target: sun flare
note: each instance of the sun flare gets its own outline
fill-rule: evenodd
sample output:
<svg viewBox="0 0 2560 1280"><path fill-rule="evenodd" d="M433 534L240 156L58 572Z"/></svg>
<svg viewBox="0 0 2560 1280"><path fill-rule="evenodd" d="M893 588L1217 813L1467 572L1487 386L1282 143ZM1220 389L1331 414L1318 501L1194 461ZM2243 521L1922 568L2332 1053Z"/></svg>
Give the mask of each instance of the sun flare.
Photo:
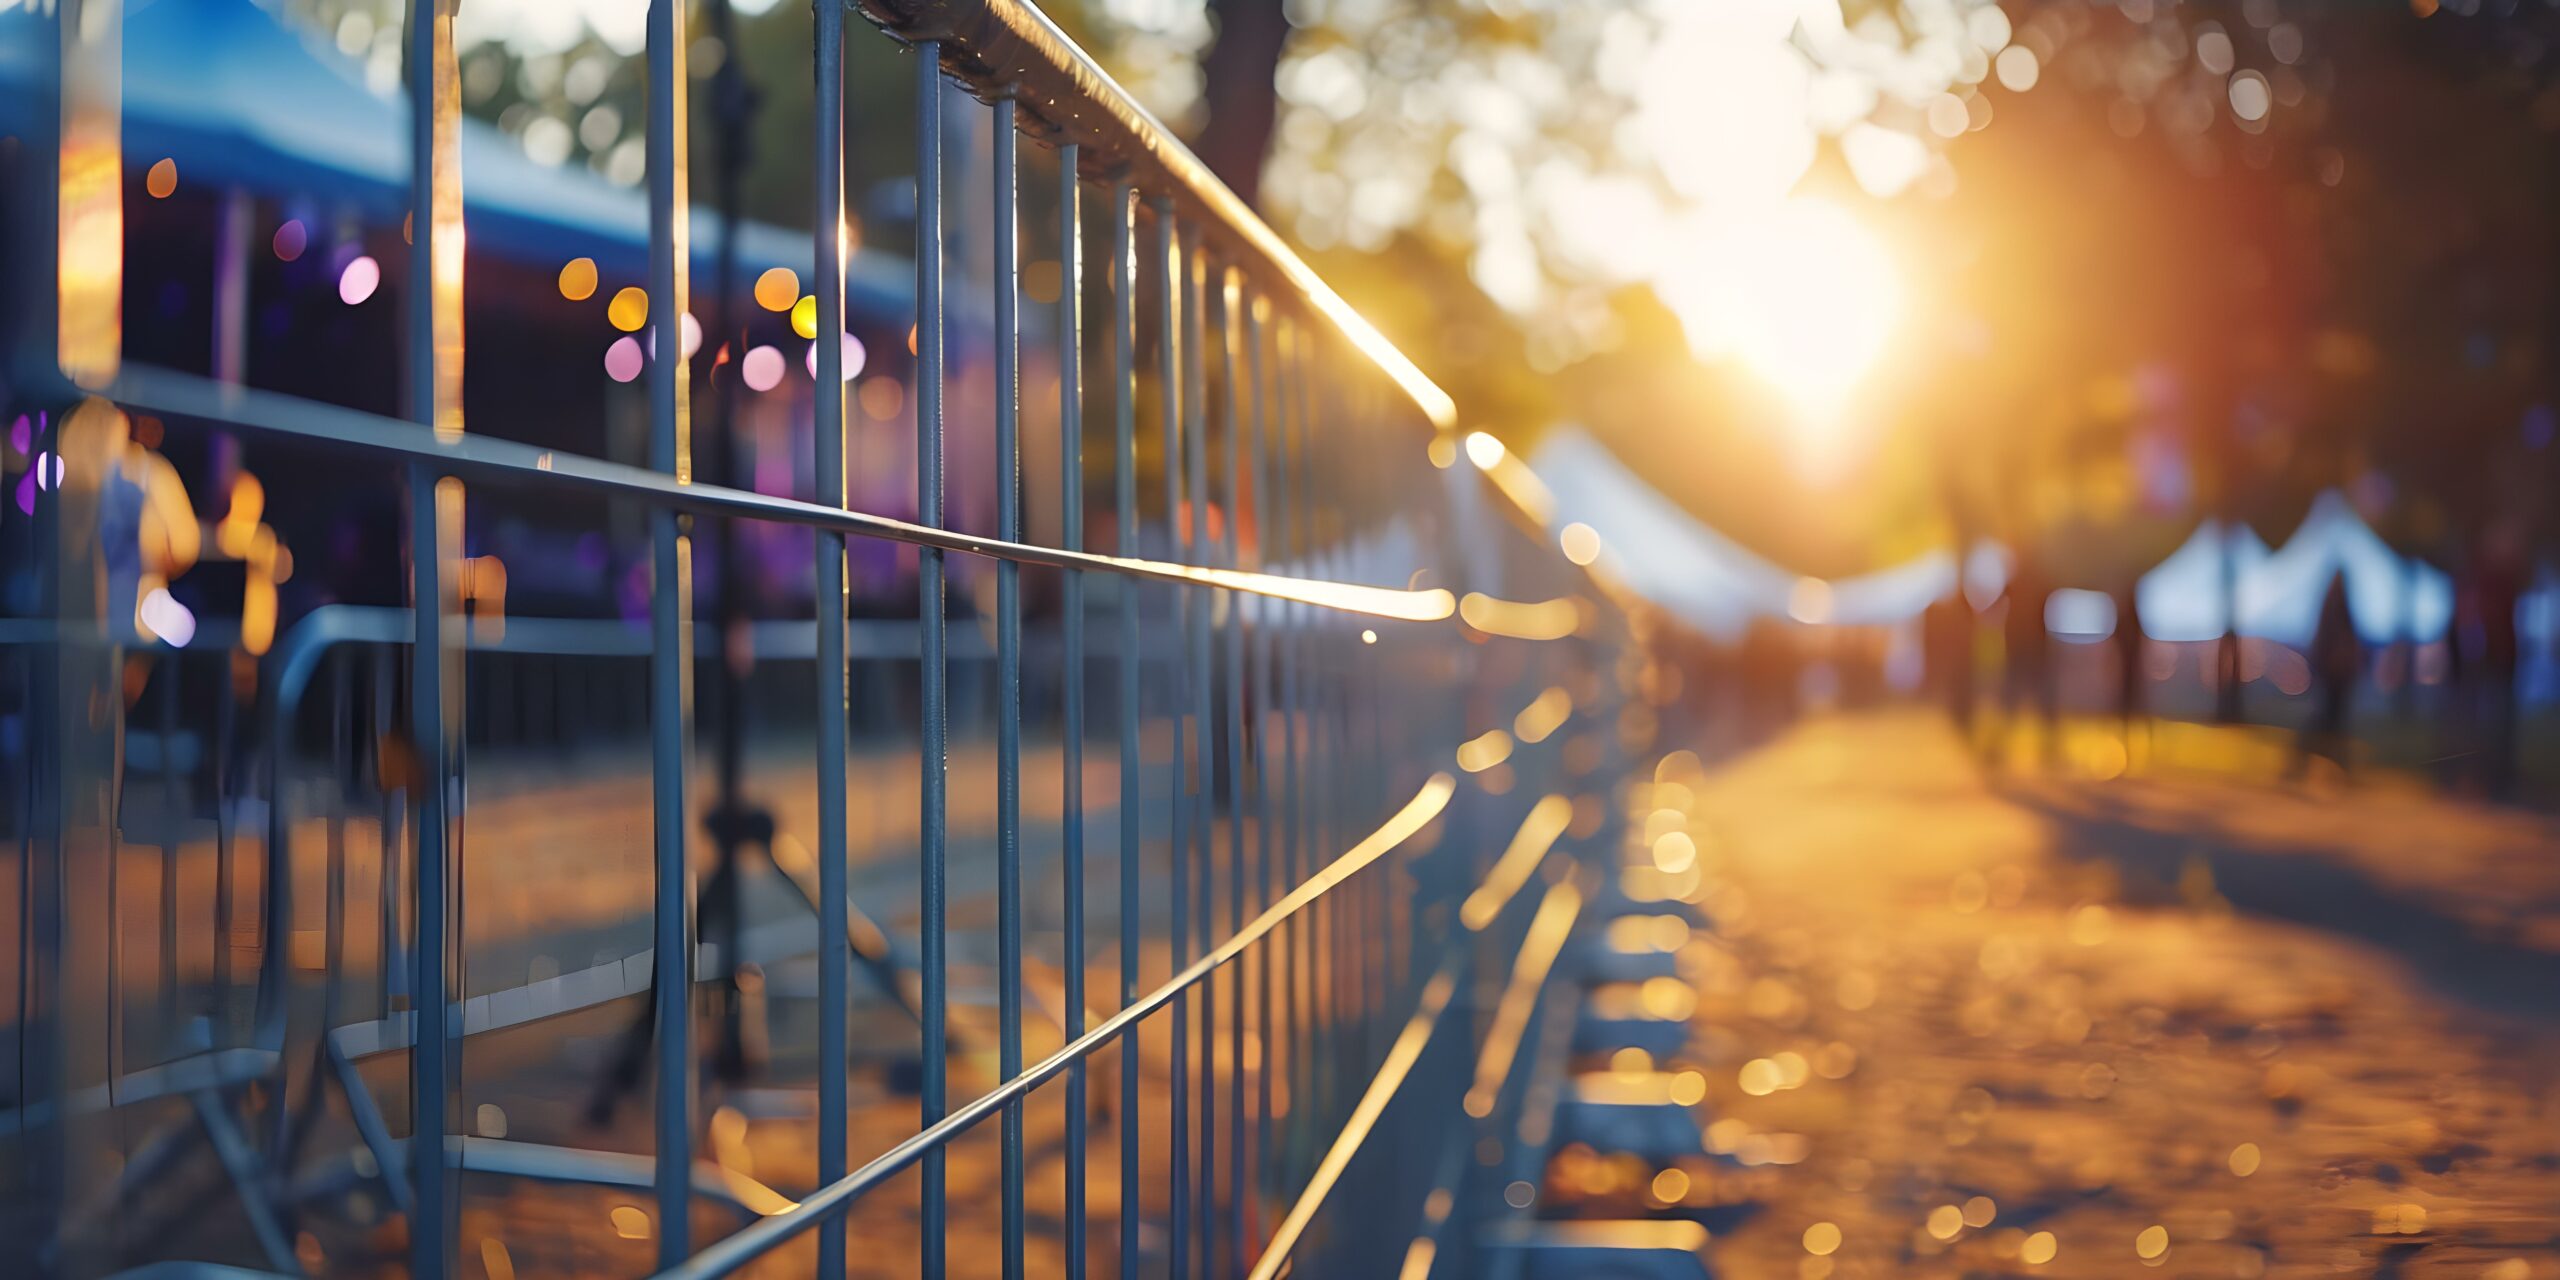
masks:
<svg viewBox="0 0 2560 1280"><path fill-rule="evenodd" d="M1855 441L1852 402L1861 381L1878 360L1898 323L1902 304L1901 274L1883 243L1845 209L1821 199L1793 197L1747 219L1729 220L1688 237L1688 251L1667 272L1660 289L1701 360L1737 362L1768 384L1788 408L1791 420L1784 424L1802 464L1816 473L1835 468Z"/></svg>

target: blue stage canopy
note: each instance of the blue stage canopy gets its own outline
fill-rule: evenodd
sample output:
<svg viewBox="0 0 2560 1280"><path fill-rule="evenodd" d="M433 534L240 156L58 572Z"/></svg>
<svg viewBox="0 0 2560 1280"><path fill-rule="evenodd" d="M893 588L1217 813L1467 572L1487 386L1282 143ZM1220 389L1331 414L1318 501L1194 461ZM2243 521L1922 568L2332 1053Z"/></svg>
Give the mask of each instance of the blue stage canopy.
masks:
<svg viewBox="0 0 2560 1280"><path fill-rule="evenodd" d="M124 22L123 137L129 166L174 158L183 184L242 189L277 200L307 200L382 224L396 224L409 210L408 108L404 95L370 90L359 66L251 0L144 0L130 6ZM649 217L645 197L583 169L545 166L527 157L516 141L482 121L465 119L460 135L467 232L472 250L548 269L577 256L592 257L610 277L644 274ZM861 250L848 265L848 317L904 324L912 310L912 266L896 256ZM0 40L0 133L29 132L54 50L43 40ZM774 265L811 273L814 258L807 233L752 222L739 228L739 262L744 280ZM691 225L698 272L708 269L720 235L718 217L697 207Z"/></svg>

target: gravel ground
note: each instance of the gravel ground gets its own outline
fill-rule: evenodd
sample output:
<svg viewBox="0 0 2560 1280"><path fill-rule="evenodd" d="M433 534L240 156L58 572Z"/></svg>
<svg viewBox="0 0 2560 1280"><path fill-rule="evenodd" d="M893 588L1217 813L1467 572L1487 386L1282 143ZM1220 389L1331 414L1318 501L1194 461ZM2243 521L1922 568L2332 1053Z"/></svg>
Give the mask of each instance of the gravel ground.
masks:
<svg viewBox="0 0 2560 1280"><path fill-rule="evenodd" d="M1682 949L1685 984L1646 995L1695 1006L1688 1062L1705 1080L1699 1112L1716 1155L1669 1172L1568 1147L1551 1166L1548 1211L1577 1216L1698 1215L1717 1233L1713 1263L1727 1277L2087 1275L2560 1277L2560 827L2539 816L2445 800L2391 778L2280 783L2281 752L2242 734L2219 746L2183 729L2174 772L2133 742L2133 777L2113 726L2077 725L2054 766L1987 768L1936 718L1916 712L1816 720L1711 769L1671 767L1654 827L1685 830L1698 848L1695 895L1714 923Z"/></svg>

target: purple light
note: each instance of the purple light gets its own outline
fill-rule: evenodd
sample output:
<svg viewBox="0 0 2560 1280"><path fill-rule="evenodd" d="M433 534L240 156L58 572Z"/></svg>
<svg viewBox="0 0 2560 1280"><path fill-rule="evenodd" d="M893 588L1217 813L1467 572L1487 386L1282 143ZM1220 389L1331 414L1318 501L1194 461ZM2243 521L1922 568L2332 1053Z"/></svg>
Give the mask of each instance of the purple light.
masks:
<svg viewBox="0 0 2560 1280"><path fill-rule="evenodd" d="M785 360L777 349L769 345L755 347L749 351L742 362L741 375L747 386L757 392L767 391L780 384L785 370Z"/></svg>
<svg viewBox="0 0 2560 1280"><path fill-rule="evenodd" d="M361 304L372 296L380 285L381 271L379 263L370 256L358 256L347 264L341 275L338 287L339 295L344 303L350 306Z"/></svg>
<svg viewBox="0 0 2560 1280"><path fill-rule="evenodd" d="M776 496L791 496L794 474L793 457L783 450L758 450L754 459L754 483L756 492Z"/></svg>
<svg viewBox="0 0 2560 1280"><path fill-rule="evenodd" d="M609 348L604 359L606 371L616 382L629 383L639 376L643 365L643 356L640 344L633 336L625 335L614 342Z"/></svg>
<svg viewBox="0 0 2560 1280"><path fill-rule="evenodd" d="M286 221L275 232L272 241L272 249L279 259L288 263L296 261L304 252L308 244L308 230L299 219Z"/></svg>
<svg viewBox="0 0 2560 1280"><path fill-rule="evenodd" d="M682 358L691 359L701 346L702 334L700 323L688 312L680 320L680 346ZM656 344L656 326L650 325L640 332L645 339L645 355L654 360L658 354Z"/></svg>
<svg viewBox="0 0 2560 1280"><path fill-rule="evenodd" d="M621 577L617 594L623 620L636 623L644 621L649 617L651 563L646 557L633 560Z"/></svg>
<svg viewBox="0 0 2560 1280"><path fill-rule="evenodd" d="M193 615L164 589L155 588L140 603L137 612L142 622L156 635L176 647L185 647L196 634L196 621Z"/></svg>
<svg viewBox="0 0 2560 1280"><path fill-rule="evenodd" d="M22 475L16 491L16 501L20 510L27 515L33 515L35 507L35 496L34 473L31 471Z"/></svg>
<svg viewBox="0 0 2560 1280"><path fill-rule="evenodd" d="M13 450L22 455L28 452L31 446L32 438L30 418L21 414L12 424L9 438Z"/></svg>
<svg viewBox="0 0 2560 1280"><path fill-rule="evenodd" d="M867 360L866 349L859 339L850 333L842 334L842 360L841 381L850 383L862 370ZM812 379L817 378L817 364L816 359L817 345L814 341L809 345L804 362Z"/></svg>

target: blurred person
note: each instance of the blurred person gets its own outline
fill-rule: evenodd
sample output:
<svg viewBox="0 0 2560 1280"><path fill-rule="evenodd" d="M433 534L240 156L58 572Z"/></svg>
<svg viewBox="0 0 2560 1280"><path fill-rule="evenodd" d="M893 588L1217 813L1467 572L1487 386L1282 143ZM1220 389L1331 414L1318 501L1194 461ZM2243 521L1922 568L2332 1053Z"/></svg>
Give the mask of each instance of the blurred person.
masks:
<svg viewBox="0 0 2560 1280"><path fill-rule="evenodd" d="M2493 798L2510 797L2515 783L2518 672L2520 663L2520 644L2516 616L2522 592L2521 550L2514 535L2502 530L2488 537L2469 577L2468 601L2478 641L2471 693L2480 727L2480 783Z"/></svg>
<svg viewBox="0 0 2560 1280"><path fill-rule="evenodd" d="M1793 639L1782 625L1764 616L1748 623L1739 647L1738 662L1742 675L1744 720L1754 732L1771 730L1796 714L1800 666Z"/></svg>
<svg viewBox="0 0 2560 1280"><path fill-rule="evenodd" d="M2115 595L2115 622L2113 636L2117 659L2117 698L2121 729L2128 763L2133 759L2137 725L2147 717L2146 639L2139 609L2137 584L2128 581Z"/></svg>
<svg viewBox="0 0 2560 1280"><path fill-rule="evenodd" d="M2045 614L2054 587L2032 555L2022 554L2003 591L2007 606L2003 622L2005 682L2003 693L2004 735L2013 734L2029 711L2039 720L2042 753L2050 760L2059 754L2059 724L2050 635Z"/></svg>
<svg viewBox="0 0 2560 1280"><path fill-rule="evenodd" d="M1834 628L1833 664L1839 673L1839 693L1841 705L1850 708L1872 708L1884 700L1889 684L1887 676L1888 634L1882 628L1860 627L1856 628Z"/></svg>
<svg viewBox="0 0 2560 1280"><path fill-rule="evenodd" d="M1929 690L1943 700L1958 732L1970 734L1973 709L1973 610L1959 585L1926 607L1923 617L1924 667Z"/></svg>
<svg viewBox="0 0 2560 1280"><path fill-rule="evenodd" d="M2297 775L2306 769L2313 754L2325 757L2346 771L2351 768L2348 734L2353 690L2363 671L2363 650L2355 628L2343 571L2333 571L2316 625L2310 657L2315 704L2297 739L2293 768Z"/></svg>

